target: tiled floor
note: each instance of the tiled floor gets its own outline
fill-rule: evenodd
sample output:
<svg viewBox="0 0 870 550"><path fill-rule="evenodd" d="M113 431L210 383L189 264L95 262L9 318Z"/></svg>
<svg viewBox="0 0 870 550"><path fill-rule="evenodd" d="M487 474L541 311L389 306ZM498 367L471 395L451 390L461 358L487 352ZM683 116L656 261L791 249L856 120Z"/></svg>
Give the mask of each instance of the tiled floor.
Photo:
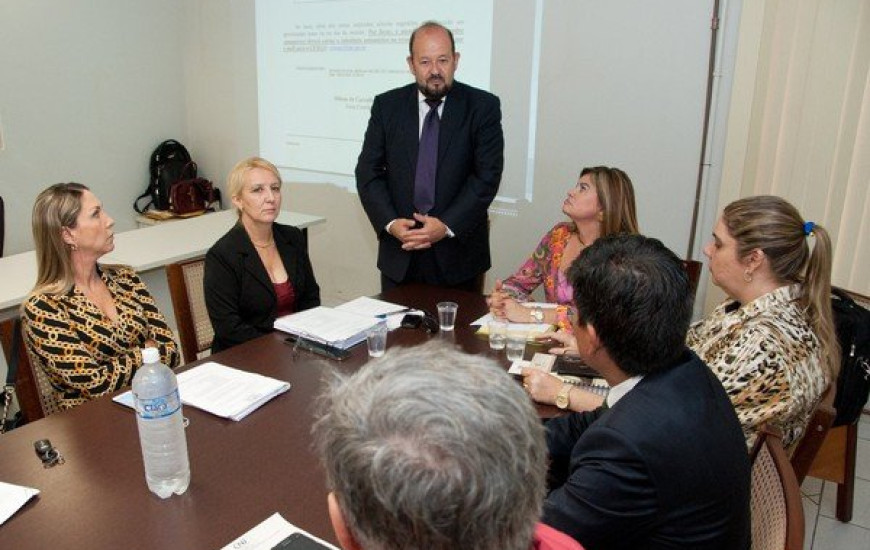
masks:
<svg viewBox="0 0 870 550"><path fill-rule="evenodd" d="M836 484L808 477L802 485L803 501L806 523L805 550L870 550L870 415L864 414L859 425L859 434L853 519L847 524L839 522L835 516Z"/></svg>

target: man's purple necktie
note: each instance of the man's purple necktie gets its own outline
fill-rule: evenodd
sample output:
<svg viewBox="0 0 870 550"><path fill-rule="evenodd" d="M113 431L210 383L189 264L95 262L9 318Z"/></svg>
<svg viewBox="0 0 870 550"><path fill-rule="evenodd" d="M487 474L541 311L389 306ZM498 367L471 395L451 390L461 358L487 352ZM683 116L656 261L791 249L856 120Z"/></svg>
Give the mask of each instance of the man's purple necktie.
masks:
<svg viewBox="0 0 870 550"><path fill-rule="evenodd" d="M419 145L415 179L414 204L417 211L427 215L434 205L436 172L437 168L438 146L440 121L437 110L442 100L425 99L430 108L424 120Z"/></svg>

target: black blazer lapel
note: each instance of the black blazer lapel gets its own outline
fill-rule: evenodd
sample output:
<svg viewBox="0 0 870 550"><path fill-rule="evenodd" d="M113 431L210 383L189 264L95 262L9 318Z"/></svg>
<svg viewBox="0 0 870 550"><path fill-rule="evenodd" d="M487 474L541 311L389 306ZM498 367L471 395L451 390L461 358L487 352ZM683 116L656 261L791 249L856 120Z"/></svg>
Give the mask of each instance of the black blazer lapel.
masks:
<svg viewBox="0 0 870 550"><path fill-rule="evenodd" d="M467 114L467 96L465 92L464 85L458 82L454 82L454 85L448 95L443 108L440 125L439 136L439 156L438 160L439 166L443 162L449 148L454 137L465 121Z"/></svg>
<svg viewBox="0 0 870 550"><path fill-rule="evenodd" d="M289 235L282 231L282 227L277 224L273 224L273 233L275 237L279 254L290 281L295 281L295 275L299 269L299 262L302 251L298 250Z"/></svg>
<svg viewBox="0 0 870 550"><path fill-rule="evenodd" d="M401 118L402 122L400 143L403 143L407 153L408 163L412 170L411 176L413 180L416 167L419 145L419 108L418 93L415 85L410 87L406 102L403 108L405 114Z"/></svg>

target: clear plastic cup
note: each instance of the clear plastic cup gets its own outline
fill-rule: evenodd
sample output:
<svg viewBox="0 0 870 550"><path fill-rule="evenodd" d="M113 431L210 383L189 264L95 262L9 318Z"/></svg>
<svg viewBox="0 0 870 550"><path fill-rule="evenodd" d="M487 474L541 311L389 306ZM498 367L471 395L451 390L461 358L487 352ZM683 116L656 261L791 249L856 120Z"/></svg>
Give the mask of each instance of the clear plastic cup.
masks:
<svg viewBox="0 0 870 550"><path fill-rule="evenodd" d="M454 302L441 302L437 304L439 324L442 331L450 331L454 330L455 321L459 305Z"/></svg>
<svg viewBox="0 0 870 550"><path fill-rule="evenodd" d="M384 355L386 347L387 335L389 331L387 325L384 323L379 323L367 331L366 336L368 355L373 358L377 358Z"/></svg>
<svg viewBox="0 0 870 550"><path fill-rule="evenodd" d="M525 352L527 333L523 331L508 331L506 339L506 352L507 358L511 361L517 361L523 359Z"/></svg>
<svg viewBox="0 0 870 550"><path fill-rule="evenodd" d="M488 327L489 344L491 349L496 350L501 350L505 348L507 335L507 329L508 325L505 321L494 319L489 322Z"/></svg>

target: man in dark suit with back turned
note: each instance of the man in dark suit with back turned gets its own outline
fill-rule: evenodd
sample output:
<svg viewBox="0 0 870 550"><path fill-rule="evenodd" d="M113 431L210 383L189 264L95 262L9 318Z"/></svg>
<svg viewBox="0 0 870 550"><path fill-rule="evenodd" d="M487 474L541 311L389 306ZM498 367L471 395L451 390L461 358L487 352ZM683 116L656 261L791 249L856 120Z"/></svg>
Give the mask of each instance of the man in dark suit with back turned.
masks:
<svg viewBox="0 0 870 550"><path fill-rule="evenodd" d="M573 327L581 357L612 386L604 406L592 412L572 414L550 421L547 426L551 491L545 501L542 521L574 537L589 550L630 549L744 550L749 548L750 465L740 425L727 395L708 367L684 344L693 306L688 279L679 259L659 241L637 235L617 235L598 239L575 261L569 273L579 318ZM562 409L570 405L570 386L564 386L555 401Z"/></svg>
<svg viewBox="0 0 870 550"><path fill-rule="evenodd" d="M411 34L407 63L416 83L380 94L375 98L356 171L357 187L362 204L377 234L379 242L378 263L383 291L403 283L416 282L473 290L478 279L490 267L487 210L498 189L502 173L504 144L499 99L492 94L454 81L453 76L459 60L451 31L437 23L427 21Z"/></svg>

